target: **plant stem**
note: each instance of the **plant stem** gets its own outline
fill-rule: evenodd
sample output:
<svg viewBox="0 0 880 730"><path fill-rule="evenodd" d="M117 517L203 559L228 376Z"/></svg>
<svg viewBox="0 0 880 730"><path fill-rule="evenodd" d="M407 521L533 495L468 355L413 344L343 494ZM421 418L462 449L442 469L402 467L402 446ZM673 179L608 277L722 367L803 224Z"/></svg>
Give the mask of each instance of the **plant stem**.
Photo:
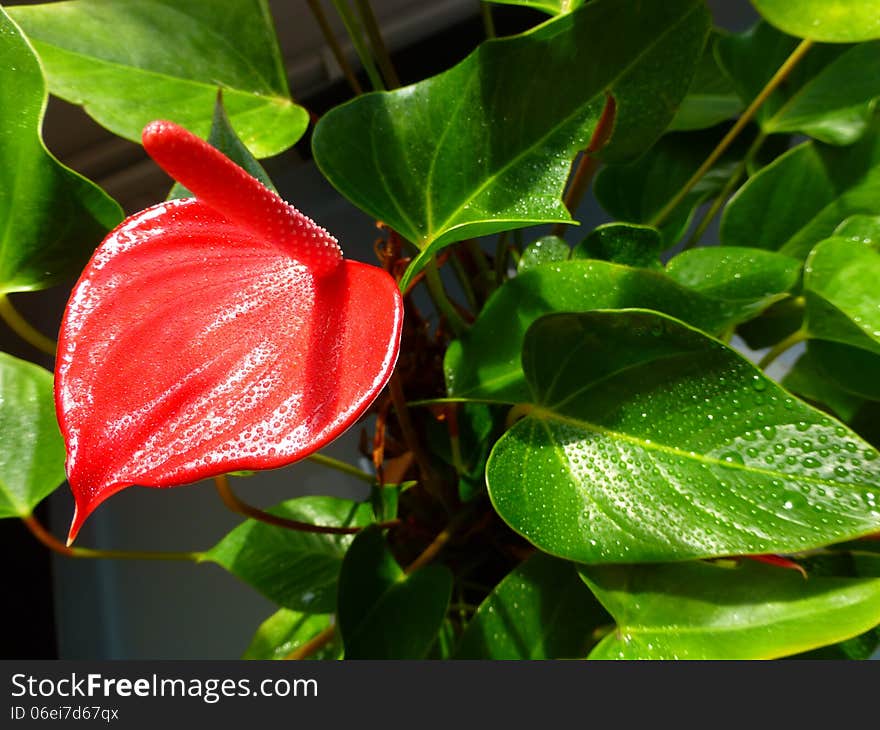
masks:
<svg viewBox="0 0 880 730"><path fill-rule="evenodd" d="M663 224L675 209L684 199L691 190L714 165L738 135L752 119L757 111L767 99L786 78L812 46L812 40L802 40L791 54L767 83L716 147L694 174L657 215L650 221L650 225L657 227Z"/></svg>
<svg viewBox="0 0 880 730"><path fill-rule="evenodd" d="M425 283L434 302L456 336L461 336L467 328L467 324L449 299L443 286L435 258L430 260L425 267Z"/></svg>
<svg viewBox="0 0 880 730"><path fill-rule="evenodd" d="M324 526L301 522L278 516L255 507L240 500L232 491L226 475L219 475L214 478L216 488L224 504L232 511L247 517L275 526L298 531L311 533L344 535L357 533L363 529L362 527L346 527ZM394 527L399 524L399 520L393 520L388 522L376 523L382 529Z"/></svg>
<svg viewBox="0 0 880 730"><path fill-rule="evenodd" d="M400 81L391 59L369 0L355 0L374 55L378 63L388 89L394 89L400 87Z"/></svg>
<svg viewBox="0 0 880 730"><path fill-rule="evenodd" d="M407 402L410 407L418 407L464 403L473 403L504 406L514 406L518 404L508 401L481 398L461 397L454 397L447 397L415 400Z"/></svg>
<svg viewBox="0 0 880 730"><path fill-rule="evenodd" d="M485 34L488 39L495 38L497 35L492 14L492 9L490 3L482 0L476 0L479 2L481 10L481 15Z"/></svg>
<svg viewBox="0 0 880 730"><path fill-rule="evenodd" d="M349 7L346 0L331 0L344 24L348 35L361 62L369 78L374 90L384 90L384 84L361 34L361 28L359 23Z"/></svg>
<svg viewBox="0 0 880 730"><path fill-rule="evenodd" d="M319 0L307 0L310 9L320 28L323 35L354 93L358 95L363 94L363 89L360 84L339 43L335 36L321 5Z"/></svg>
<svg viewBox="0 0 880 730"><path fill-rule="evenodd" d="M508 237L508 232L506 231L499 234L497 241L494 260L495 278L496 286L500 286L503 282L505 278L508 249L507 241Z"/></svg>
<svg viewBox="0 0 880 730"><path fill-rule="evenodd" d="M790 348L803 341L809 336L808 330L802 327L789 335L771 348L758 363L758 367L765 370L782 354Z"/></svg>
<svg viewBox="0 0 880 730"><path fill-rule="evenodd" d="M293 651L284 658L288 660L305 660L330 643L335 636L336 628L335 622L333 622L327 627L314 637Z"/></svg>
<svg viewBox="0 0 880 730"><path fill-rule="evenodd" d="M469 306L475 311L478 305L475 293L466 269L454 251L449 260L452 266L454 272L461 286Z"/></svg>
<svg viewBox="0 0 880 730"><path fill-rule="evenodd" d="M37 349L54 357L57 350L57 343L44 335L37 330L15 309L7 296L0 294L0 316L17 335Z"/></svg>
<svg viewBox="0 0 880 730"><path fill-rule="evenodd" d="M372 485L377 481L376 477L354 466L347 463L325 455L315 453L307 457L308 461L330 468L358 479Z"/></svg>
<svg viewBox="0 0 880 730"><path fill-rule="evenodd" d="M494 288L494 271L490 266L485 252L476 239L469 239L463 243L475 264L479 273L478 283L480 284L480 290L487 296Z"/></svg>
<svg viewBox="0 0 880 730"><path fill-rule="evenodd" d="M44 545L58 554L73 558L146 560L161 561L185 561L198 562L202 560L204 553L200 552L148 552L136 551L102 550L67 546L50 533L32 514L20 518L34 536Z"/></svg>

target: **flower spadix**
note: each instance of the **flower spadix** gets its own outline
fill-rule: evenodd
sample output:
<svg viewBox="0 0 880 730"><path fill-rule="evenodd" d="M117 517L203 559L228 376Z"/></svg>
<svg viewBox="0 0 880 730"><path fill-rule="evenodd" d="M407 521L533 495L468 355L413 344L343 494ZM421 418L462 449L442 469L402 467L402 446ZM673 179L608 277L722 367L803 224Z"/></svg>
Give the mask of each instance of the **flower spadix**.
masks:
<svg viewBox="0 0 880 730"><path fill-rule="evenodd" d="M108 497L131 484L156 487L176 486L232 470L274 468L305 457L338 436L364 412L390 377L398 352L402 320L402 301L395 281L381 268L344 259L335 238L209 145L173 123L158 121L145 127L143 145L161 167L196 196L162 203L129 217L106 237L85 269L69 300L60 332L55 387L57 413L67 447L67 473L77 504L68 539L73 540L87 516Z"/></svg>

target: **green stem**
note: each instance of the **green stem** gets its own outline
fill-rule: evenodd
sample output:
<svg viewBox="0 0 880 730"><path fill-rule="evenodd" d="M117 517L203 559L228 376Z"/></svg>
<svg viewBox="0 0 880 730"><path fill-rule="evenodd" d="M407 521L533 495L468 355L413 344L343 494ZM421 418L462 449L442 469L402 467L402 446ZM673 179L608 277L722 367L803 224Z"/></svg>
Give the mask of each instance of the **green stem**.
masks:
<svg viewBox="0 0 880 730"><path fill-rule="evenodd" d="M374 54L386 83L388 89L393 89L400 87L400 81L391 59L369 0L354 0L359 12Z"/></svg>
<svg viewBox="0 0 880 730"><path fill-rule="evenodd" d="M791 334L772 347L758 363L758 367L765 370L783 353L799 343L807 339L809 335L808 330L802 327Z"/></svg>
<svg viewBox="0 0 880 730"><path fill-rule="evenodd" d="M363 39L360 24L345 0L332 0L334 7L342 20L348 35L361 62L369 78L374 90L384 90L384 84L371 55Z"/></svg>
<svg viewBox="0 0 880 730"><path fill-rule="evenodd" d="M477 0L480 4L482 20L485 34L488 39L495 38L497 35L492 14L492 9L489 2L482 0Z"/></svg>
<svg viewBox="0 0 880 730"><path fill-rule="evenodd" d="M650 225L657 227L662 225L693 188L714 165L738 135L752 119L762 105L792 71L812 46L812 41L803 39L755 98L704 162L685 184L658 214L650 221Z"/></svg>
<svg viewBox="0 0 880 730"><path fill-rule="evenodd" d="M322 454L316 453L307 457L308 461L330 468L358 479L372 485L376 483L376 477L350 464Z"/></svg>
<svg viewBox="0 0 880 730"><path fill-rule="evenodd" d="M320 28L323 35L354 93L358 95L362 94L363 90L337 39L336 38L324 12L319 0L307 0L308 5Z"/></svg>
<svg viewBox="0 0 880 730"><path fill-rule="evenodd" d="M17 335L37 349L54 357L57 350L57 343L41 333L28 323L20 313L15 309L7 296L0 294L0 316Z"/></svg>
<svg viewBox="0 0 880 730"><path fill-rule="evenodd" d="M453 253L449 260L452 266L454 272L461 286L467 301L472 310L476 311L478 306L476 296L468 274L459 258Z"/></svg>
<svg viewBox="0 0 880 730"><path fill-rule="evenodd" d="M508 249L508 232L505 231L499 234L496 245L496 250L494 259L495 277L496 285L500 286L503 282L505 278Z"/></svg>
<svg viewBox="0 0 880 730"><path fill-rule="evenodd" d="M435 259L431 259L425 267L425 282L432 299L440 312L445 318L456 337L461 336L467 329L466 323L448 297L442 283L437 264Z"/></svg>
<svg viewBox="0 0 880 730"><path fill-rule="evenodd" d="M407 403L411 407L421 407L437 405L460 404L465 404L469 403L506 406L513 406L519 404L508 401L478 398L462 397L446 397L442 398L437 398L414 400Z"/></svg>
<svg viewBox="0 0 880 730"><path fill-rule="evenodd" d="M22 521L34 536L44 545L56 553L72 558L145 560L160 561L181 561L200 562L204 557L204 552L153 552L110 550L102 550L67 546L50 533L33 515L21 517Z"/></svg>
<svg viewBox="0 0 880 730"><path fill-rule="evenodd" d="M480 288L487 296L494 288L494 271L490 266L485 252L479 243L476 239L468 239L464 245L476 265L479 275L479 280Z"/></svg>

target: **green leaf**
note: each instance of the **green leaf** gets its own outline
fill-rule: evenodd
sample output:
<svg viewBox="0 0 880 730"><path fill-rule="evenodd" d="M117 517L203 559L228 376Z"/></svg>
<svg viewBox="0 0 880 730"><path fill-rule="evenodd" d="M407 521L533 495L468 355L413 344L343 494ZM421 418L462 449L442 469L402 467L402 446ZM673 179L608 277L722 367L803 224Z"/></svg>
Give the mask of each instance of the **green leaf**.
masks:
<svg viewBox="0 0 880 730"><path fill-rule="evenodd" d="M254 588L280 606L311 613L333 612L336 607L337 582L344 555L352 540L352 536L311 533L288 529L249 519L234 529L205 554L205 559L216 563ZM309 496L287 501L269 510L274 515L306 523L327 526L364 526L372 521L372 511L369 504L334 498Z"/></svg>
<svg viewBox="0 0 880 730"><path fill-rule="evenodd" d="M855 215L843 221L834 231L834 236L853 240L880 248L880 216L859 215Z"/></svg>
<svg viewBox="0 0 880 730"><path fill-rule="evenodd" d="M880 463L877 452L846 427L788 394L736 351L683 324L655 312L632 311L548 315L529 328L523 350L523 364L533 395L530 405L520 407L527 415L496 443L487 466L488 491L498 514L515 530L543 551L583 563L675 561L701 557L802 551L880 530Z"/></svg>
<svg viewBox="0 0 880 730"><path fill-rule="evenodd" d="M37 504L56 489L65 479L65 449L55 416L52 374L37 365L0 353L0 461L0 518L29 516Z"/></svg>
<svg viewBox="0 0 880 730"><path fill-rule="evenodd" d="M242 658L248 660L282 660L330 626L331 616L327 614L308 614L282 608L261 624ZM312 655L310 659L334 659L340 657L341 649L337 641L329 644Z"/></svg>
<svg viewBox="0 0 880 730"><path fill-rule="evenodd" d="M850 144L862 136L868 127L872 114L872 101L880 95L880 45L872 43L848 47L828 45L814 47L786 78L785 82L759 108L755 117L764 133L802 133L832 144ZM765 23L760 23L745 33L721 38L717 45L718 62L735 84L744 102L752 102L798 45L797 40L781 33Z"/></svg>
<svg viewBox="0 0 880 730"><path fill-rule="evenodd" d="M618 623L617 629L606 637L590 654L590 659L768 659L782 657L854 637L880 623L880 560L872 557L873 569L868 577L811 577L805 581L799 573L743 560L734 567L699 562L653 566L610 566L582 568L582 577Z"/></svg>
<svg viewBox="0 0 880 730"><path fill-rule="evenodd" d="M481 604L462 636L456 652L456 659L496 659L512 660L584 658L594 643L593 632L598 626L612 622L608 615L584 586L572 564L537 552L506 576Z"/></svg>
<svg viewBox="0 0 880 730"><path fill-rule="evenodd" d="M709 128L727 120L736 117L743 108L743 104L730 81L721 70L715 56L714 49L720 34L714 32L706 44L695 75L686 95L667 131L689 131Z"/></svg>
<svg viewBox="0 0 880 730"><path fill-rule="evenodd" d="M588 145L610 94L617 101L613 135L599 154L608 161L631 159L649 147L668 124L685 92L708 31L708 13L699 0L669 0L646 4L636 0L597 0L519 36L487 41L454 68L414 85L390 92L364 95L326 113L316 127L312 145L316 162L329 181L345 196L370 215L384 221L422 250L400 283L403 289L427 259L448 243L532 224L572 221L560 197L574 156Z"/></svg>
<svg viewBox="0 0 880 730"><path fill-rule="evenodd" d="M571 12L584 4L585 0L491 0L492 4L498 4L515 5L534 8L553 16L559 15Z"/></svg>
<svg viewBox="0 0 880 730"><path fill-rule="evenodd" d="M774 346L802 327L804 313L804 302L803 297L787 297L769 307L758 316L738 326L737 333L753 351Z"/></svg>
<svg viewBox="0 0 880 730"><path fill-rule="evenodd" d="M807 258L804 268L804 290L807 302L806 313L806 327L811 337L846 344L880 354L880 297L878 297L877 282L880 275L880 253L872 246L849 239L833 237L817 245Z"/></svg>
<svg viewBox="0 0 880 730"><path fill-rule="evenodd" d="M122 212L118 205L97 186L58 162L45 147L40 133L47 99L47 93L41 67L32 49L17 27L0 7L0 293L45 289L72 274L78 273L106 232L122 219Z"/></svg>
<svg viewBox="0 0 880 730"><path fill-rule="evenodd" d="M218 92L215 103L213 118L208 142L269 189L278 192L264 169L238 137L232 127L228 116L223 105L222 92ZM177 181L167 196L167 200L189 197L193 197L192 193Z"/></svg>
<svg viewBox="0 0 880 730"><path fill-rule="evenodd" d="M444 566L429 565L406 576L389 550L382 532L376 528L368 528L357 535L345 558L339 580L338 620L347 659L422 659L431 647L446 615L452 588L452 575Z"/></svg>
<svg viewBox="0 0 880 730"><path fill-rule="evenodd" d="M880 0L752 0L753 5L766 20L783 31L797 37L834 43L858 42L880 38Z"/></svg>
<svg viewBox="0 0 880 730"><path fill-rule="evenodd" d="M853 145L846 147L827 147L815 142L807 142L787 152L754 176L742 187L727 206L722 217L720 231L722 243L732 246L747 246L776 250L799 259L804 259L814 245L830 236L843 221L854 215L877 215L880 210L880 136L876 122L869 132Z"/></svg>
<svg viewBox="0 0 880 730"><path fill-rule="evenodd" d="M597 259L628 266L656 269L662 269L660 254L664 246L662 236L656 228L644 225L625 223L608 223L598 227L572 249L571 258Z"/></svg>
<svg viewBox="0 0 880 730"><path fill-rule="evenodd" d="M753 315L755 305L743 297L737 297L732 283L728 300L714 299L678 284L662 272L631 268L594 260L573 260L534 269L506 282L490 298L473 326L447 349L444 365L449 395L480 397L517 402L529 397L521 366L522 341L527 328L540 316L552 312L572 312L633 307L660 310L711 332L718 332ZM761 302L768 302L775 297L762 295ZM747 280L743 281L745 291L753 289Z"/></svg>
<svg viewBox="0 0 880 730"><path fill-rule="evenodd" d="M815 373L825 381L828 387L834 387L859 398L880 401L880 354L860 348L825 340L810 340L807 345L807 355Z"/></svg>
<svg viewBox="0 0 880 730"><path fill-rule="evenodd" d="M571 251L567 243L558 236L548 235L540 238L528 245L523 252L517 265L517 272L521 273L542 264L563 261L568 259Z"/></svg>
<svg viewBox="0 0 880 730"><path fill-rule="evenodd" d="M267 157L287 149L301 137L308 123L307 112L290 100L283 64L266 0L135 0L114 4L97 0L73 0L33 6L15 6L8 10L32 41L46 69L51 93L75 104L81 104L94 119L114 133L139 143L143 126L155 119L170 119L206 139L218 86L223 89L226 107L237 134L257 157Z"/></svg>
<svg viewBox="0 0 880 730"><path fill-rule="evenodd" d="M777 253L748 248L726 247L703 247L682 252L670 260L666 268L667 275L680 284L713 299L742 304L743 308L750 309L756 313L778 298L780 293L791 290L798 282L800 275L800 263L796 260Z"/></svg>
<svg viewBox="0 0 880 730"><path fill-rule="evenodd" d="M833 378L829 374L821 358L816 356L815 344L827 344L837 348L844 348L850 351L855 349L833 343L823 343L818 341L809 344L807 350L783 378L782 385L791 392L810 401L827 406L838 417L849 424L864 402L862 397L844 388ZM841 372L856 373L860 375L860 371L849 369ZM849 363L839 363L845 367Z"/></svg>

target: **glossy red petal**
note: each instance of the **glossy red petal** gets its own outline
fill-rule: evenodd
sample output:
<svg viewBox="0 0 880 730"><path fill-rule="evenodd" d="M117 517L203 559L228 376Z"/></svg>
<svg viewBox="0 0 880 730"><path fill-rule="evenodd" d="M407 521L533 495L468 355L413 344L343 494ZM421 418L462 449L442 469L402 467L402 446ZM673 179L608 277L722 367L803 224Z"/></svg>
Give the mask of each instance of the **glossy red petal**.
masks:
<svg viewBox="0 0 880 730"><path fill-rule="evenodd" d="M68 476L77 502L70 534L73 539L87 516L108 496L132 484L161 487L183 484L231 470L278 467L304 457L339 435L361 415L389 378L397 357L402 319L402 301L394 280L380 268L346 260L321 276L253 229L238 225L200 201L189 199L160 204L126 220L105 239L77 284L62 322L56 373L56 403L68 450Z"/></svg>

